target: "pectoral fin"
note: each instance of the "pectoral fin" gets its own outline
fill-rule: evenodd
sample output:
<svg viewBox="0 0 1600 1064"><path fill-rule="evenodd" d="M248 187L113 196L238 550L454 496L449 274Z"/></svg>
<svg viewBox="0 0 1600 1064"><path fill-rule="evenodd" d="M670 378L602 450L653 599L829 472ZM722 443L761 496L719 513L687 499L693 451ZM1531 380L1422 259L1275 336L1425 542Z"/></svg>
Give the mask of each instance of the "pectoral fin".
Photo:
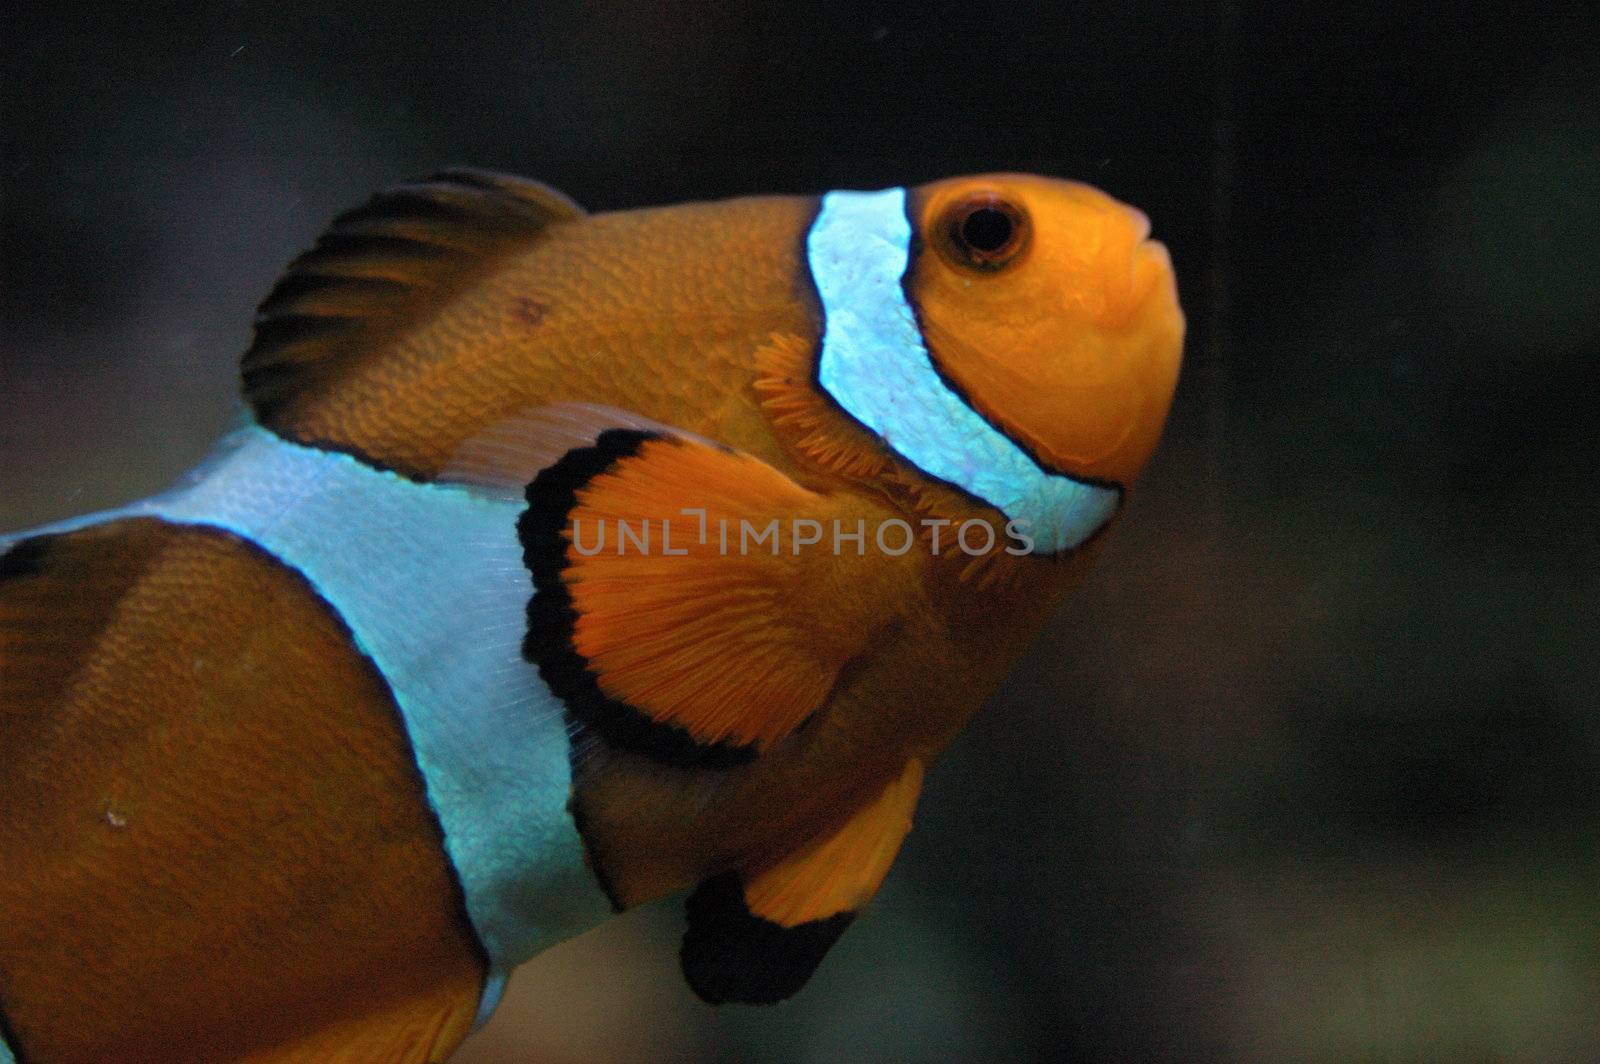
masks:
<svg viewBox="0 0 1600 1064"><path fill-rule="evenodd" d="M912 760L901 776L835 833L799 853L753 874L726 873L704 882L687 900L688 925L681 953L682 969L691 988L708 1003L773 1003L789 997L804 985L829 949L880 887L910 826L923 775L923 763Z"/></svg>
<svg viewBox="0 0 1600 1064"><path fill-rule="evenodd" d="M760 459L628 414L599 407L571 406L543 408L468 445L448 475L483 486L525 483L528 508L518 528L535 587L524 651L575 717L617 747L679 765L724 766L748 760L787 736L824 702L844 664L866 647L873 631L902 608L910 569L902 560L869 553L853 538L837 553L832 538L835 526L870 537L882 510L864 497L811 491Z"/></svg>

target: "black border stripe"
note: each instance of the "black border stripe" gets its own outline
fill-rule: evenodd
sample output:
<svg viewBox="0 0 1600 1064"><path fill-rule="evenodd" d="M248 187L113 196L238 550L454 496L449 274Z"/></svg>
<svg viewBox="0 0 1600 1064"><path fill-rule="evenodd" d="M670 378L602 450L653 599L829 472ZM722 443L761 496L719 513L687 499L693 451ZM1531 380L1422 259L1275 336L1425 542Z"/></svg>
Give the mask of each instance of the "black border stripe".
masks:
<svg viewBox="0 0 1600 1064"><path fill-rule="evenodd" d="M290 446L299 447L347 457L373 470L394 475L416 484L425 485L435 483L437 475L427 475L382 461L352 442L336 442L320 436L307 436L300 438L289 435L280 427L264 422L255 422L252 426L262 429Z"/></svg>
<svg viewBox="0 0 1600 1064"><path fill-rule="evenodd" d="M655 720L639 708L606 695L592 666L576 649L574 636L578 615L563 575L570 564L564 532L583 485L620 462L635 456L647 441L665 439L659 434L627 429L610 429L601 433L591 447L573 449L539 473L526 490L527 507L518 523L518 534L535 590L529 601L523 656L537 667L547 686L565 706L572 719L592 730L611 747L679 767L725 769L750 762L756 755L755 748L723 741L705 744L684 728Z"/></svg>

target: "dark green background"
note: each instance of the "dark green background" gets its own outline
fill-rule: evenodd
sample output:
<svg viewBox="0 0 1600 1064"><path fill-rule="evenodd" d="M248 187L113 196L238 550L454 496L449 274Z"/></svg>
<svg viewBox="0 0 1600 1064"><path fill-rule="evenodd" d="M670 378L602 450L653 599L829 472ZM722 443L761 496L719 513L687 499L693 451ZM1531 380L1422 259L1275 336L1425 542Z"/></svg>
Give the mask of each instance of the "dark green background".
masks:
<svg viewBox="0 0 1600 1064"><path fill-rule="evenodd" d="M744 193L880 187L982 169L1022 169L1088 180L1145 209L1172 251L1192 332L1168 438L1093 578L932 776L915 830L883 896L797 1002L772 1010L711 1010L694 1003L675 972L676 905L635 914L531 964L468 1061L1579 1061L1600 1058L1600 666L1596 652L1596 412L1584 396L1600 383L1600 132L1587 56L1598 28L1590 5L1180 5L1141 1L951 8L880 5L249 2L22 8L0 14L0 527L26 526L153 491L201 456L230 417L253 304L330 217L386 183L458 162L537 175L596 210Z"/></svg>

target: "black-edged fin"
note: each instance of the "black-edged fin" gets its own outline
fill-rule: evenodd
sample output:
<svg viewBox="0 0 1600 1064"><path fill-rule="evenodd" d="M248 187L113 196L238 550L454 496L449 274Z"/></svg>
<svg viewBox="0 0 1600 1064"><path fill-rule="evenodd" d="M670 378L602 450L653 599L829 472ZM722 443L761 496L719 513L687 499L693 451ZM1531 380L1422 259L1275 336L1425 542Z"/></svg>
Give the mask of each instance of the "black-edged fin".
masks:
<svg viewBox="0 0 1600 1064"><path fill-rule="evenodd" d="M117 521L72 532L37 536L14 543L0 558L0 720L15 725L28 718L48 718L69 684L88 660L121 599L134 587L165 542L162 523L152 519Z"/></svg>
<svg viewBox="0 0 1600 1064"><path fill-rule="evenodd" d="M911 824L911 814L920 793L923 765L915 760L878 797L830 837L752 876L729 872L704 881L686 902L688 924L679 957L688 986L707 1003L771 1004L797 993L814 972L824 956L879 888Z"/></svg>
<svg viewBox="0 0 1600 1064"><path fill-rule="evenodd" d="M518 530L536 593L530 603L524 652L576 720L617 748L679 766L726 767L745 762L787 735L823 703L844 663L865 647L875 626L889 618L884 604L902 601L886 584L894 568L875 555L834 554L824 542L800 555L791 548L790 527L800 517L823 529L836 518L852 527L878 503L812 492L759 459L648 419L606 407L572 404L532 410L493 427L463 445L440 479L501 495L521 489L527 505ZM842 575L863 593L840 605L810 591L837 585ZM767 533L752 549L741 529Z"/></svg>
<svg viewBox="0 0 1600 1064"><path fill-rule="evenodd" d="M288 402L333 380L348 366L366 359L437 312L444 301L549 226L584 216L581 208L561 193L535 180L461 167L389 188L361 207L338 216L311 250L293 261L258 310L253 342L241 361L245 398L262 422L270 426Z"/></svg>

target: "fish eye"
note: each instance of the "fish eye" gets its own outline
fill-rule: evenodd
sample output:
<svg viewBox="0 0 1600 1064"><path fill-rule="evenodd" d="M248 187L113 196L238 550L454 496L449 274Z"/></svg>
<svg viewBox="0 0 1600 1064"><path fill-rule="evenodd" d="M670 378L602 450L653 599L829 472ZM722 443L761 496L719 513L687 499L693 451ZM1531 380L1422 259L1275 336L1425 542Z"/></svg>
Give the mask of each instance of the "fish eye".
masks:
<svg viewBox="0 0 1600 1064"><path fill-rule="evenodd" d="M997 270L1013 260L1026 244L1030 229L1026 214L1014 204L992 193L980 193L961 200L948 209L942 226L949 255L960 265L985 270Z"/></svg>

